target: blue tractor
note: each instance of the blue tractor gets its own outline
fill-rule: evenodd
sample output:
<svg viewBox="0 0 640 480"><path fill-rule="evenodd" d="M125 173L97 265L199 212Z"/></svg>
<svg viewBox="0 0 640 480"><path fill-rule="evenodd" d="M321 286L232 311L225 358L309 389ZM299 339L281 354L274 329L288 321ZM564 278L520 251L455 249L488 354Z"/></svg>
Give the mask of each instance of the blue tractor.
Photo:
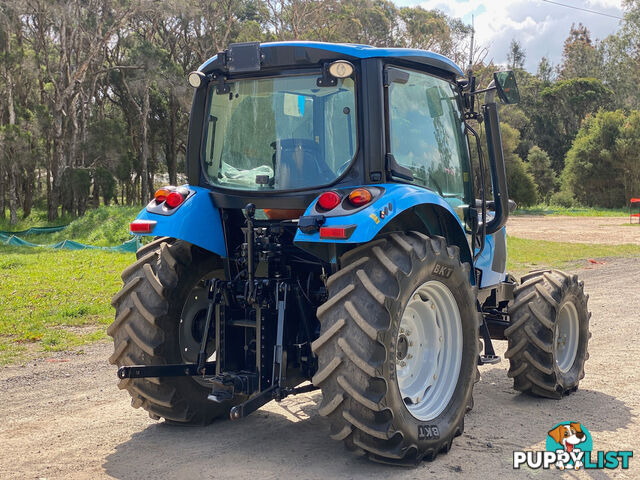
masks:
<svg viewBox="0 0 640 480"><path fill-rule="evenodd" d="M145 408L152 418L175 424L206 424L218 418L240 419L272 400L320 388L323 395L317 411L328 419L331 438L342 441L348 449L377 461L410 465L448 451L473 405L472 388L479 378L478 365L500 361L492 346L492 339L508 340L509 374L517 391L558 399L576 389L583 375L589 336L587 298L577 277L553 270L535 271L517 281L506 272L506 220L515 205L508 198L496 97L509 104L520 98L513 72L497 72L488 88L477 90L474 79L445 57L427 51L311 42L233 44L206 62L187 79L194 90L186 162L188 185L162 188L131 225L132 233L156 237L137 252L137 261L123 272L124 288L113 298L117 318L108 330L116 346L110 361L118 366L119 386L131 393L133 406ZM472 119L484 123L485 138L481 140L468 122Z"/></svg>

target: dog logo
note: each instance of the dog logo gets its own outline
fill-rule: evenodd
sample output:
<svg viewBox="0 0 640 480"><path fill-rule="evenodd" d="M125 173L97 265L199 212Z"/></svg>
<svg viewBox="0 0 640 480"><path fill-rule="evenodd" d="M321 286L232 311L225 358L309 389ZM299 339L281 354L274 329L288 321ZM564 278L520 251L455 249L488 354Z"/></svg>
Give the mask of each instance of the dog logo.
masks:
<svg viewBox="0 0 640 480"><path fill-rule="evenodd" d="M535 470L540 469L546 470L551 469L563 470L568 469L576 470L605 469L620 469L625 470L629 468L630 460L633 456L633 450L594 451L592 438L590 433L580 422L572 421L567 421L555 425L552 429L547 431L545 451L537 450L513 450L513 468L518 469L525 467Z"/></svg>
<svg viewBox="0 0 640 480"><path fill-rule="evenodd" d="M588 432L577 422L570 422L558 425L548 432L547 447L548 451L555 451L558 457L555 467L563 471L565 468L578 470L584 466L581 453L586 450L591 452L592 446L586 446ZM580 448L583 443L586 448ZM561 448L556 447L561 446Z"/></svg>

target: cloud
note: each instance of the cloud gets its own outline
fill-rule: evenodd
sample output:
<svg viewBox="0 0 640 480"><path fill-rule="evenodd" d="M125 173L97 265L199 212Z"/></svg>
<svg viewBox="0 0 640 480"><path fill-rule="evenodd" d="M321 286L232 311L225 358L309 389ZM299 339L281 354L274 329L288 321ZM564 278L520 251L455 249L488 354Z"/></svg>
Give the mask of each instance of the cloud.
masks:
<svg viewBox="0 0 640 480"><path fill-rule="evenodd" d="M437 9L470 23L472 13L475 17L476 36L479 44L489 48L488 60L492 59L497 63L505 63L511 40L515 39L520 42L527 53L525 67L529 70L535 72L539 61L544 55L557 65L561 61L563 45L572 24L582 23L591 31L592 39L602 39L619 29L619 20L547 3L540 0L505 0L504 6L496 7L496 1L484 0L426 0L419 3L424 9ZM558 0L559 2L622 17L622 0ZM419 4L416 0L399 0L401 4Z"/></svg>

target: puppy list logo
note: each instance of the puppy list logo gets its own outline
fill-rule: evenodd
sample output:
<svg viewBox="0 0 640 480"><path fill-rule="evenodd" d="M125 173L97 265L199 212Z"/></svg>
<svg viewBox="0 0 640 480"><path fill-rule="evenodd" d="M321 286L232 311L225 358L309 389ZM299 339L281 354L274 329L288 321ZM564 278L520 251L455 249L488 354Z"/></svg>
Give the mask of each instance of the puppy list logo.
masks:
<svg viewBox="0 0 640 480"><path fill-rule="evenodd" d="M629 459L633 457L633 451L593 451L593 443L591 435L587 429L578 422L563 422L558 424L548 432L546 440L546 451L514 451L513 458L513 469L519 469L523 464L533 469L546 469L555 468L560 470L571 469L575 470L586 469L615 469L619 467L629 469Z"/></svg>

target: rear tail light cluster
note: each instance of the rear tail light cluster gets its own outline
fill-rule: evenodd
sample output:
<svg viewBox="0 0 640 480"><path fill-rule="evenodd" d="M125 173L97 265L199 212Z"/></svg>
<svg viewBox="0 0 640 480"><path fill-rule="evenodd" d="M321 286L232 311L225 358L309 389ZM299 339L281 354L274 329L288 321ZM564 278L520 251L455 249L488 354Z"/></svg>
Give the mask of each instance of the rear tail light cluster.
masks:
<svg viewBox="0 0 640 480"><path fill-rule="evenodd" d="M327 191L320 195L317 201L318 210L328 211L332 210L342 203L343 198L340 194L334 191ZM361 207L366 205L372 201L373 196L369 190L365 188L357 188L350 192L346 197L348 203L354 207Z"/></svg>
<svg viewBox="0 0 640 480"><path fill-rule="evenodd" d="M167 186L159 189L155 192L154 197L157 206L163 203L169 208L172 209L181 205L187 197L189 193L188 189L181 187Z"/></svg>

